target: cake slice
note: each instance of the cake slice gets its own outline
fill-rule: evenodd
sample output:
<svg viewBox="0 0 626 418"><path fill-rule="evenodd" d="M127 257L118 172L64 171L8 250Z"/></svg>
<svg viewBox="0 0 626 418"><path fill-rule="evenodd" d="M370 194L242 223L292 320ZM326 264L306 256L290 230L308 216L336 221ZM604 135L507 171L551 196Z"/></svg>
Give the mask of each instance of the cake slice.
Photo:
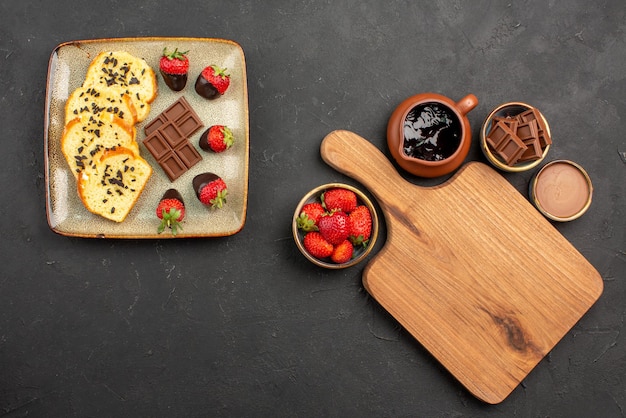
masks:
<svg viewBox="0 0 626 418"><path fill-rule="evenodd" d="M83 115L68 122L65 126L61 141L62 153L76 178L86 166L93 165L94 156L99 155L99 151L119 147L124 147L132 150L135 154L139 155L139 148L135 138L136 130L134 126L128 126L120 119L113 115L104 114L99 117L91 115Z"/></svg>
<svg viewBox="0 0 626 418"><path fill-rule="evenodd" d="M120 119L127 125L132 126L137 122L137 115L133 103L128 95L120 92L106 89L102 89L95 87L79 87L72 92L66 102L65 109L65 123L84 115L93 116L99 118L111 117L112 115Z"/></svg>
<svg viewBox="0 0 626 418"><path fill-rule="evenodd" d="M110 220L117 222L123 222L136 203L147 183L152 173L151 165L132 150L122 147L113 149L100 151L93 165L85 167L81 172L78 178L78 193L82 202L89 211Z"/></svg>
<svg viewBox="0 0 626 418"><path fill-rule="evenodd" d="M152 68L141 58L136 57L125 51L111 51L109 52L102 52L95 57L88 67L84 82L82 87L96 87L100 89L105 88L117 91L121 94L127 94L131 99L135 108L138 122L144 121L150 110L150 105L157 96L157 83L156 76Z"/></svg>

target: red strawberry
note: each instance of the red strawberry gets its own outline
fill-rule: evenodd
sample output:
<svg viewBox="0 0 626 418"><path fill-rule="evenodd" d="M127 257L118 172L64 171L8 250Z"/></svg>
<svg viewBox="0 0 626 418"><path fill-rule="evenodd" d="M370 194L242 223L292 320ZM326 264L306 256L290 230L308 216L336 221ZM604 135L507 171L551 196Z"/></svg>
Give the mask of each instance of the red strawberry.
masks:
<svg viewBox="0 0 626 418"><path fill-rule="evenodd" d="M318 224L319 231L326 240L333 245L338 245L348 238L350 233L350 217L345 213L340 211L336 211L320 217Z"/></svg>
<svg viewBox="0 0 626 418"><path fill-rule="evenodd" d="M352 244L349 240L345 240L334 248L333 252L330 257L333 262L340 264L348 262L352 257L354 249Z"/></svg>
<svg viewBox="0 0 626 418"><path fill-rule="evenodd" d="M177 235L178 229L182 230L180 223L185 218L185 207L183 199L180 193L174 189L168 189L164 194L159 203L156 209L156 214L158 218L162 220L157 230L159 234L163 232L166 227L171 229L172 235Z"/></svg>
<svg viewBox="0 0 626 418"><path fill-rule="evenodd" d="M195 86L196 92L201 96L207 99L214 99L220 97L228 88L230 84L230 75L226 73L226 69L222 69L214 64L205 68L197 78Z"/></svg>
<svg viewBox="0 0 626 418"><path fill-rule="evenodd" d="M223 179L212 173L203 173L198 175L194 178L192 183L197 196L202 203L213 208L221 208L226 201L226 198L228 193L227 186Z"/></svg>
<svg viewBox="0 0 626 418"><path fill-rule="evenodd" d="M175 91L181 91L186 85L188 75L189 61L186 55L189 51L181 52L176 48L173 52L168 53L166 48L164 48L162 57L160 58L159 65L159 69L165 82L169 88Z"/></svg>
<svg viewBox="0 0 626 418"><path fill-rule="evenodd" d="M358 205L349 215L351 222L351 230L349 240L356 246L362 245L366 247L371 234L372 222L371 213L367 207L363 205Z"/></svg>
<svg viewBox="0 0 626 418"><path fill-rule="evenodd" d="M234 141L233 135L230 129L223 125L213 125L202 134L199 141L199 146L206 151L212 151L218 153L222 152L231 147Z"/></svg>
<svg viewBox="0 0 626 418"><path fill-rule="evenodd" d="M316 258L321 259L329 257L333 252L333 245L326 241L322 235L318 232L312 231L314 232L309 232L304 236L303 243L304 247L309 254Z"/></svg>
<svg viewBox="0 0 626 418"><path fill-rule="evenodd" d="M322 206L319 202L315 202L306 204L302 207L301 212L297 220L297 226L304 231L318 231L317 223L319 219L325 212L324 208Z"/></svg>
<svg viewBox="0 0 626 418"><path fill-rule="evenodd" d="M353 191L341 188L333 188L324 192L321 197L323 204L327 211L338 210L348 213L355 209L357 205L357 196Z"/></svg>

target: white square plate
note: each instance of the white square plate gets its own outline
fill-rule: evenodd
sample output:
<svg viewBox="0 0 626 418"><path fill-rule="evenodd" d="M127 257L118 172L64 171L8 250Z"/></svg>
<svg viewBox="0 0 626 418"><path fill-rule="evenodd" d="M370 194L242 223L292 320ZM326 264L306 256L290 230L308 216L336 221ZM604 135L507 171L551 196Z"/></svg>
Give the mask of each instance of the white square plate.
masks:
<svg viewBox="0 0 626 418"><path fill-rule="evenodd" d="M91 238L172 238L170 232L156 233L161 220L156 217L156 207L164 192L171 187L181 192L187 211L177 238L229 236L238 232L244 227L247 205L249 150L249 124L246 67L242 48L236 42L220 39L198 38L166 38L152 37L88 40L68 42L57 46L51 54L48 71L44 135L44 147L47 217L50 228L61 235ZM142 157L152 165L153 173L137 203L123 222L117 223L93 214L86 209L78 196L75 179L63 155L60 144L65 123L64 116L64 105L71 92L82 84L88 66L99 52L122 50L145 60L155 72L158 82L158 94L146 119L136 125L137 139ZM203 160L172 182L143 144L145 126L181 96L185 98L205 125L188 138L201 155ZM165 47L169 50L187 51L190 64L187 85L181 92L174 92L167 87L158 70L160 58ZM211 209L199 203L192 185L193 176L203 172L212 172L223 178L228 188L227 203L220 209ZM214 100L208 100L195 93L194 84L202 69L213 64L226 69L231 77L231 83L224 95ZM215 124L226 125L231 129L235 138L233 146L221 154L209 153L199 148L198 139L205 130Z"/></svg>

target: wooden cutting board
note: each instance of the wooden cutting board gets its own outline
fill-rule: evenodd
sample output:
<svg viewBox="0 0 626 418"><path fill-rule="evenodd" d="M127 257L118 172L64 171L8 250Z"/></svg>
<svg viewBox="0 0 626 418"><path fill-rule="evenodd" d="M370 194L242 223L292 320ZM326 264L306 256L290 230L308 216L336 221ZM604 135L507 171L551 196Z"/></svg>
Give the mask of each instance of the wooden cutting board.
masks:
<svg viewBox="0 0 626 418"><path fill-rule="evenodd" d="M363 282L368 292L475 396L488 403L498 403L504 400L538 363L577 322L602 294L603 282L598 272L506 179L485 164L475 162L467 163L446 183L430 188L419 187L403 179L384 155L368 141L349 131L333 131L322 141L321 156L332 167L360 182L375 196L384 214L388 234L386 244L364 269Z"/></svg>

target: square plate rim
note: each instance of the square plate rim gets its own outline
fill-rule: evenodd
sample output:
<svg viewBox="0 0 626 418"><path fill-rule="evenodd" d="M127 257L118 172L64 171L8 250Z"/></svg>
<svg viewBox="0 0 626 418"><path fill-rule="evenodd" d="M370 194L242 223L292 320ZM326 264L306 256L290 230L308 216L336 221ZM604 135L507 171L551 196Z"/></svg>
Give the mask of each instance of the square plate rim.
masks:
<svg viewBox="0 0 626 418"><path fill-rule="evenodd" d="M223 237L235 235L244 228L247 218L247 206L249 182L249 161L250 157L249 146L250 127L249 116L249 102L247 76L247 65L244 50L238 42L230 39L214 37L160 36L147 36L143 37L112 37L70 40L59 43L52 49L48 59L46 74L46 82L43 126L45 207L48 227L56 234L72 238L127 239L174 239ZM175 236L168 234L144 233L123 234L94 232L75 232L64 230L53 225L51 218L51 201L50 190L51 186L50 173L49 143L50 115L50 101L53 89L51 84L54 66L54 59L62 48L74 46L80 48L80 44L98 45L96 44L117 43L167 42L174 41L227 44L235 48L240 56L241 60L244 124L246 148L243 164L245 171L245 180L243 186L243 202L241 223L237 227L225 232L212 232L197 234L192 234L180 232Z"/></svg>

